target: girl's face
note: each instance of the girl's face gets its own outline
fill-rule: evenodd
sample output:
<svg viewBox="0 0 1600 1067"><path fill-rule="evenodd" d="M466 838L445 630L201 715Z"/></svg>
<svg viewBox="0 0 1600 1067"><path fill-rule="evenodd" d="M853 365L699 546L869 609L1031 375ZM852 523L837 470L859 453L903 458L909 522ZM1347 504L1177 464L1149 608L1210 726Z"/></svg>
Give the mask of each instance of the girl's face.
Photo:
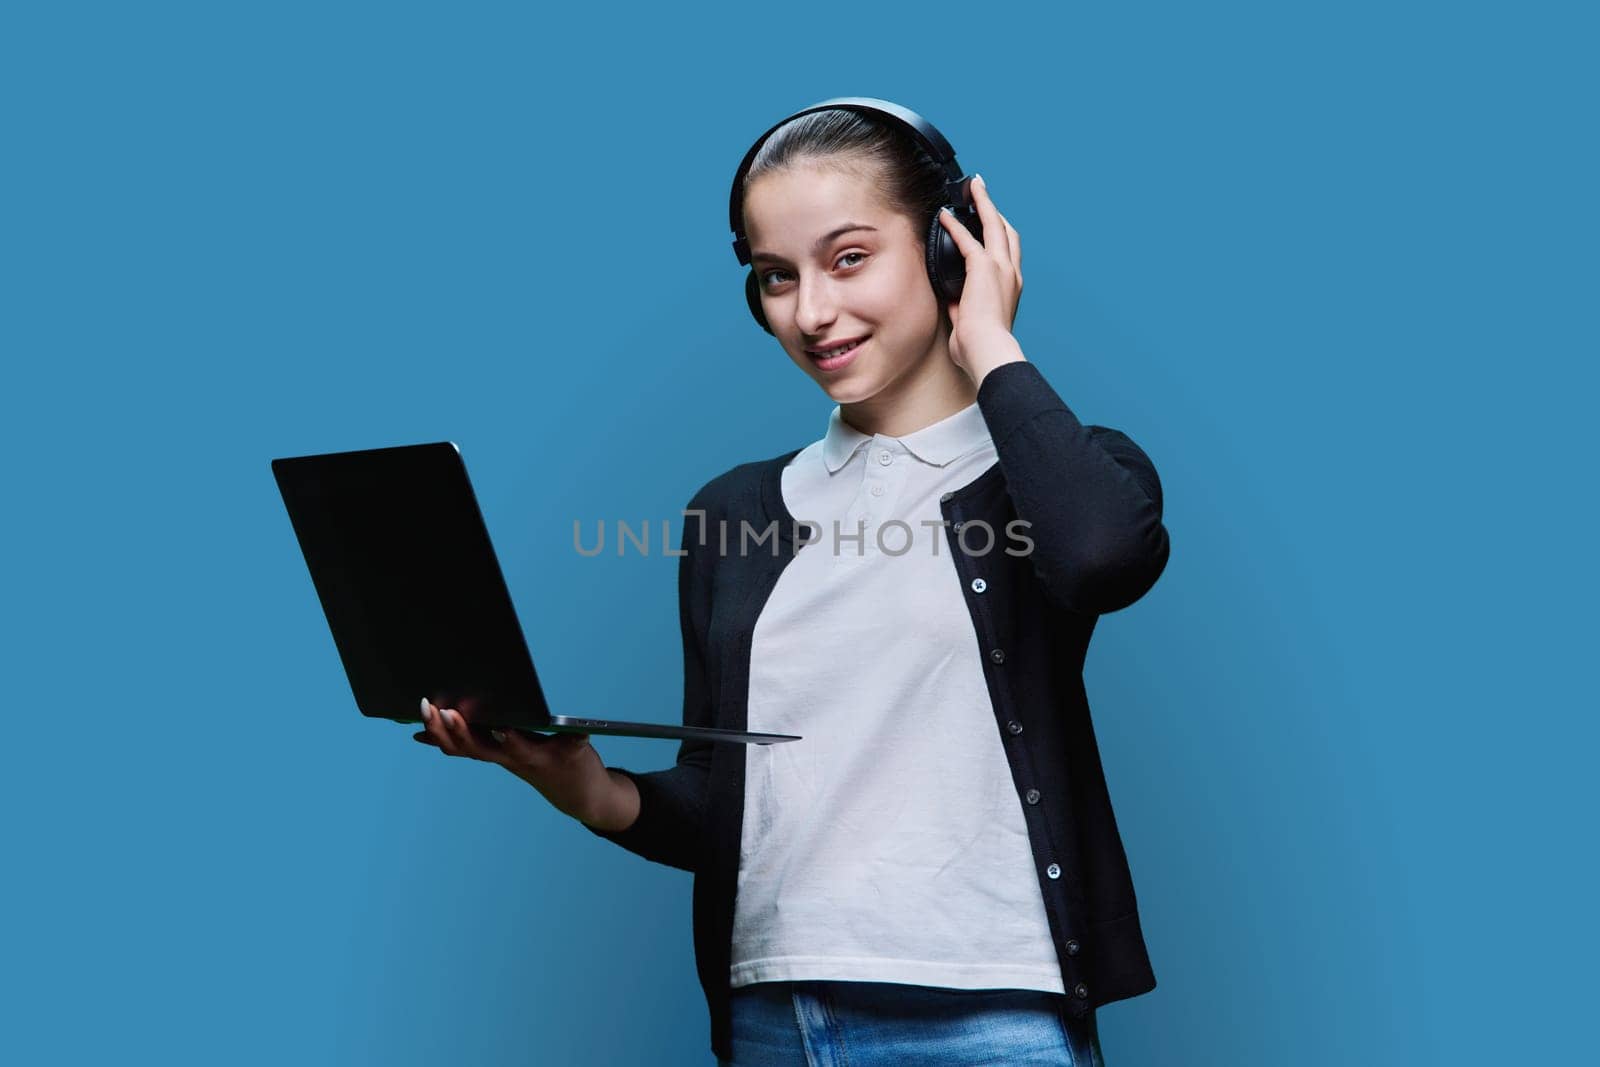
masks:
<svg viewBox="0 0 1600 1067"><path fill-rule="evenodd" d="M928 280L920 238L909 219L885 203L870 180L810 162L761 175L746 189L744 219L767 322L789 357L836 402L845 405L911 392L911 384L947 356L944 339L948 321ZM867 341L844 358L826 360L812 350L861 337Z"/></svg>

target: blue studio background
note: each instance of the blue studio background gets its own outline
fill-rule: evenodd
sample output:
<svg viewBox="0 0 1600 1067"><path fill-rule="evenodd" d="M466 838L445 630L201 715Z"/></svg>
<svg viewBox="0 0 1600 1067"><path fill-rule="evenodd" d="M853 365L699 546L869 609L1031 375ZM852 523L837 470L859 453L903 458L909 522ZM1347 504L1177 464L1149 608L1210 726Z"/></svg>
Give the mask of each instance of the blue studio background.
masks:
<svg viewBox="0 0 1600 1067"><path fill-rule="evenodd" d="M16 4L0 16L0 339L4 359L4 670L9 717L0 962L0 1059L8 1063L711 1064L691 945L690 879L589 835L508 773L414 744L410 728L358 715L272 476L271 457L447 439L461 445L552 703L562 712L676 721L682 677L672 558L576 554L572 521L662 520L713 474L820 437L831 404L747 317L726 225L727 183L749 141L788 111L835 94L896 98L939 125L1023 235L1028 278L1016 330L1023 349L1083 419L1123 428L1151 454L1163 478L1174 554L1154 591L1100 624L1085 674L1159 987L1099 1013L1110 1066L1575 1063L1594 991L1593 698L1577 660L1593 644L1592 439L1583 426L1596 387L1592 18L1573 4L1347 4L1208 3L536 9L528 4ZM596 738L606 761L640 770L669 764L676 742Z"/></svg>

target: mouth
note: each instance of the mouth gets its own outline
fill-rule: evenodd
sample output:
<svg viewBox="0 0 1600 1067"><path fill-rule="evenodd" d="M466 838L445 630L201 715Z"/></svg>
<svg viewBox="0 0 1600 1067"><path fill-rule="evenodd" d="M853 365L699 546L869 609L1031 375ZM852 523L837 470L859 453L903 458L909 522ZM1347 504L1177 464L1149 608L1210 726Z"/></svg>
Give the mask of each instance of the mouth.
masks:
<svg viewBox="0 0 1600 1067"><path fill-rule="evenodd" d="M870 335L865 336L830 345L823 348L809 348L805 351L819 369L829 371L841 369L853 360Z"/></svg>

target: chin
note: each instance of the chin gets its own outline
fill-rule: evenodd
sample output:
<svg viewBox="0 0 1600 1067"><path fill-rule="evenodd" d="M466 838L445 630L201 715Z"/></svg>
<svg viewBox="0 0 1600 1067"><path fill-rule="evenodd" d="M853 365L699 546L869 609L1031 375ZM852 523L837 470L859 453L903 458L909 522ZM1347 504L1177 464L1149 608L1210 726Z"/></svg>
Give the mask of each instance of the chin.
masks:
<svg viewBox="0 0 1600 1067"><path fill-rule="evenodd" d="M871 386L863 382L841 382L830 385L822 382L824 390L833 401L839 404L847 404L856 403L871 396L875 391Z"/></svg>

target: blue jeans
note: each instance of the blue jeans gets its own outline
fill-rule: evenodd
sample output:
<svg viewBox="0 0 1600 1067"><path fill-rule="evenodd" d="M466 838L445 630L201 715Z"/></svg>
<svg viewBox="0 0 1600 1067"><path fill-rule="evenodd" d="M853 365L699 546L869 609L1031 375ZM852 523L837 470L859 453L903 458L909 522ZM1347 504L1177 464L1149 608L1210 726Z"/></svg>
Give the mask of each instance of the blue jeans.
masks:
<svg viewBox="0 0 1600 1067"><path fill-rule="evenodd" d="M1079 1020L1067 1016L1063 994L1021 989L965 990L892 983L845 981L758 982L731 990L731 1060L718 1058L719 1067L893 1067L990 1064L1104 1067L1093 1012Z"/></svg>

